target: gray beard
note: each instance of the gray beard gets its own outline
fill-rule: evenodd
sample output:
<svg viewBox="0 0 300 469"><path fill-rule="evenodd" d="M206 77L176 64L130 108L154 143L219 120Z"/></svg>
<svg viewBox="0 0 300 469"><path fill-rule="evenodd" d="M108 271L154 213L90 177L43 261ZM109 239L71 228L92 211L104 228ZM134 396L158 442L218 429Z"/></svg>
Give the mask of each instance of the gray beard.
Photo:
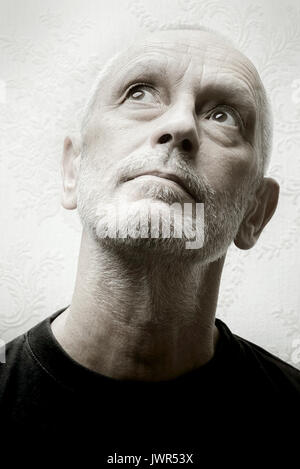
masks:
<svg viewBox="0 0 300 469"><path fill-rule="evenodd" d="M209 263L215 261L224 255L237 233L255 189L254 181L245 181L235 193L226 191L218 193L212 189L207 181L194 175L186 164L176 154L170 163L170 168L176 168L190 174L190 182L196 192L198 200L204 203L204 243L200 249L186 249L186 242L192 239L188 236L163 238L162 236L145 238L128 236L124 238L118 237L106 239L103 235L107 229L110 221L110 214L107 208L117 202L108 200L105 194L99 193L99 182L91 176L86 154L82 161L78 187L78 210L81 221L84 227L103 248L121 251L132 256L151 254L161 256L172 256L179 260L188 259L203 263ZM153 168L158 167L157 158L163 158L163 153L154 157L153 152L149 152L148 158L141 158L141 154L133 155L122 161L120 165L116 170L116 176L144 167L148 161L146 169L150 168L150 161ZM172 187L162 186L149 186L145 191L143 196L151 202L160 201L170 205L176 202L183 204L178 191L173 191ZM125 225L138 226L137 217L135 211L121 221Z"/></svg>
<svg viewBox="0 0 300 469"><path fill-rule="evenodd" d="M125 253L133 257L150 254L165 257L171 256L175 259L181 260L185 259L206 264L215 261L224 255L237 233L248 205L249 197L245 197L244 187L242 191L234 196L223 193L209 197L204 204L204 242L202 247L198 249L186 249L186 242L194 239L185 234L180 238L173 237L171 229L169 238L164 238L160 230L158 237L151 237L150 231L145 239L140 236L134 237L129 234L125 237L103 237L108 228L110 210L106 211L106 204L100 204L96 211L90 209L95 206L95 201L91 202L91 197L88 198L89 204L84 203L84 197L79 197L78 210L83 225L92 235L96 242L106 249ZM120 221L130 227L131 231L138 227L139 219L136 213L129 212L129 216ZM170 189L162 187L159 194L152 194L156 200L170 201ZM152 225L148 225L149 231Z"/></svg>

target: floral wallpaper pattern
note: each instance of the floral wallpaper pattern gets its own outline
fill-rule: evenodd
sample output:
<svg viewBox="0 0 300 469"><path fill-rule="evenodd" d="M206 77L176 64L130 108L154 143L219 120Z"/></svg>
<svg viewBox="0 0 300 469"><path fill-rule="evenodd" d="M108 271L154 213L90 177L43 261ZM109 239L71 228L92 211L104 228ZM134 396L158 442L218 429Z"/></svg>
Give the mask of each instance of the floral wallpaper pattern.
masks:
<svg viewBox="0 0 300 469"><path fill-rule="evenodd" d="M1 230L0 263L0 340L8 341L60 308L70 303L74 284L80 237L80 225L76 212L64 211L60 205L60 161L63 139L69 133L77 130L84 102L95 77L105 60L127 40L149 32L181 24L204 25L219 31L230 38L255 64L270 96L274 115L274 132L273 155L268 173L282 185L278 210L255 247L249 251L241 251L234 247L230 248L225 265L217 314L236 333L258 344L300 369L300 109L300 6L297 0L91 0L25 0L0 1L0 216Z"/></svg>

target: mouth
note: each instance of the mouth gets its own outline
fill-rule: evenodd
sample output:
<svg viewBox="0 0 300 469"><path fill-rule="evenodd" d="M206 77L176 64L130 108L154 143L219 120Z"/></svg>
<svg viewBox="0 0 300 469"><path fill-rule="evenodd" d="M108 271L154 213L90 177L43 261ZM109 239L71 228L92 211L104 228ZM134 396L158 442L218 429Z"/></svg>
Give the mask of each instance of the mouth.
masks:
<svg viewBox="0 0 300 469"><path fill-rule="evenodd" d="M140 177L147 176L151 176L164 179L170 181L174 183L178 186L185 192L194 200L196 200L195 199L194 195L190 192L190 190L185 182L179 177L175 174L171 173L166 173L159 171L151 171L149 172L144 172L128 178L127 177L126 182Z"/></svg>

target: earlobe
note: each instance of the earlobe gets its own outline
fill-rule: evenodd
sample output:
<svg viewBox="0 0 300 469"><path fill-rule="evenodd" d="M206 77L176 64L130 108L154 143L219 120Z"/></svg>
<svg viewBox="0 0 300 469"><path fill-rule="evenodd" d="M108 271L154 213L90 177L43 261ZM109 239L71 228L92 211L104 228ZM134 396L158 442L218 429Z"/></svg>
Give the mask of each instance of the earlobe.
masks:
<svg viewBox="0 0 300 469"><path fill-rule="evenodd" d="M272 178L264 178L262 183L256 193L255 197L244 218L234 241L235 245L241 249L249 249L254 246L264 228L272 217L277 207L279 195L279 184Z"/></svg>
<svg viewBox="0 0 300 469"><path fill-rule="evenodd" d="M66 137L64 141L62 162L61 167L62 179L63 183L62 204L64 208L72 210L77 208L77 184L81 154L81 143L80 138L76 136Z"/></svg>

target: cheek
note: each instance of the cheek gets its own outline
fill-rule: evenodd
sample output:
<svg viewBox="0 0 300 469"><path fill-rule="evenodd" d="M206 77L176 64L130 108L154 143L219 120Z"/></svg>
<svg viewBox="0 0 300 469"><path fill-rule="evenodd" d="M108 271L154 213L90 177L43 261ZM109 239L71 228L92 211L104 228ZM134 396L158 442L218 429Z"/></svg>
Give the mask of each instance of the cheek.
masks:
<svg viewBox="0 0 300 469"><path fill-rule="evenodd" d="M122 160L130 155L134 149L131 145L136 142L136 129L127 127L122 121L117 121L107 116L92 120L84 136L85 150L85 167L89 177L90 185L95 188L95 193L104 194L109 197L112 194L116 187L118 176L118 166Z"/></svg>
<svg viewBox="0 0 300 469"><path fill-rule="evenodd" d="M106 116L94 120L93 124L89 126L85 141L86 140L88 152L96 161L100 159L106 165L110 165L115 161L119 161L125 157L126 157L143 143L145 139L143 133L138 131L137 126L135 126L123 119L117 119L110 116Z"/></svg>
<svg viewBox="0 0 300 469"><path fill-rule="evenodd" d="M250 177L250 180L256 175L256 162L254 150L248 143L242 140L232 147L228 146L222 146L212 141L204 141L201 147L198 165L198 172L204 174L213 188L222 191L228 191L236 189L242 186Z"/></svg>

